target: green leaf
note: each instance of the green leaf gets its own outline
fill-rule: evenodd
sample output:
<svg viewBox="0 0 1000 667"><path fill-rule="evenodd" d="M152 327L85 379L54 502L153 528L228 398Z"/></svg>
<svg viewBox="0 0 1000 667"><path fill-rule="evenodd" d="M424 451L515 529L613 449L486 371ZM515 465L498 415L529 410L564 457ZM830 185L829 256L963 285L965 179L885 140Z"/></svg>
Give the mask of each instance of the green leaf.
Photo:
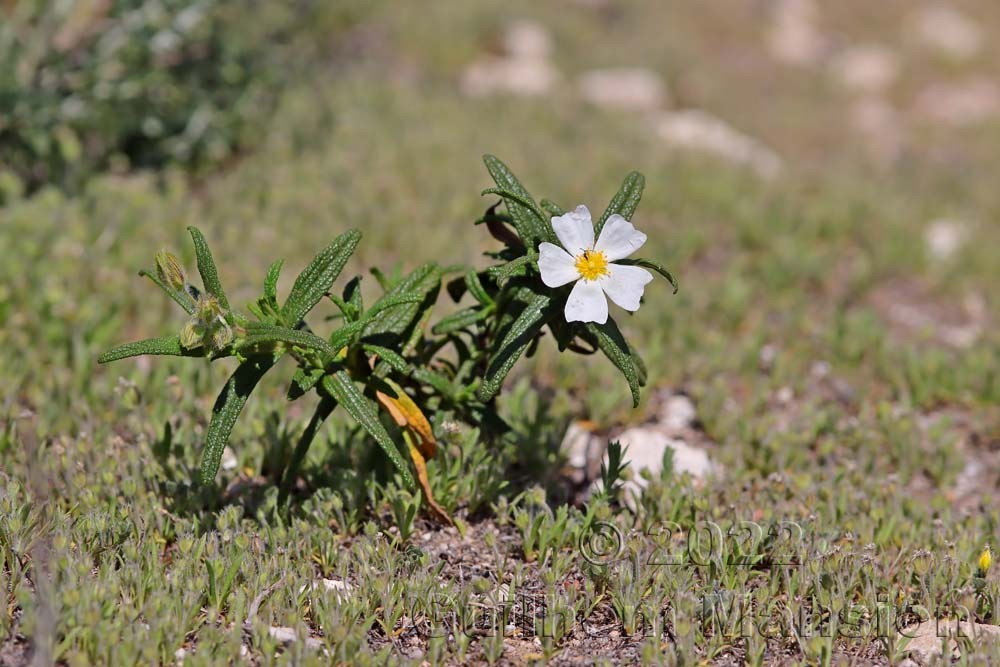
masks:
<svg viewBox="0 0 1000 667"><path fill-rule="evenodd" d="M151 272L144 270L140 270L139 275L150 279L173 300L184 309L187 314L194 314L195 310L193 299L185 292L173 289L164 283L155 272Z"/></svg>
<svg viewBox="0 0 1000 667"><path fill-rule="evenodd" d="M599 235L608 219L612 214L618 214L627 220L631 220L642 196L645 184L645 178L641 173L634 171L627 175L620 188L595 226L595 234Z"/></svg>
<svg viewBox="0 0 1000 667"><path fill-rule="evenodd" d="M289 462L283 473L279 490L278 505L281 506L286 501L299 469L321 425L336 407L337 403L334 399L328 396L323 396L306 428L300 438Z"/></svg>
<svg viewBox="0 0 1000 667"><path fill-rule="evenodd" d="M678 284L674 277L666 268L659 264L650 260L629 258L617 260L617 263L638 266L654 270L662 276L667 279L673 288L673 293L676 294L679 288Z"/></svg>
<svg viewBox="0 0 1000 667"><path fill-rule="evenodd" d="M471 295L481 304L490 306L494 305L494 300L490 296L482 284L478 274L475 270L469 268L464 277L464 282Z"/></svg>
<svg viewBox="0 0 1000 667"><path fill-rule="evenodd" d="M426 368L416 368L411 375L413 379L424 383L430 386L444 396L450 398L454 395L454 390L451 380L441 374Z"/></svg>
<svg viewBox="0 0 1000 667"><path fill-rule="evenodd" d="M204 356L204 348L189 350L182 347L178 335L164 337L154 338L128 343L114 347L101 355L97 361L101 364L141 355L193 356Z"/></svg>
<svg viewBox="0 0 1000 667"><path fill-rule="evenodd" d="M292 326L296 326L330 289L360 241L361 233L357 230L351 230L339 236L329 245L314 257L308 266L298 276L282 309L281 314L283 321Z"/></svg>
<svg viewBox="0 0 1000 667"><path fill-rule="evenodd" d="M563 216L566 211L548 199L541 199L540 205L542 209L553 217Z"/></svg>
<svg viewBox="0 0 1000 667"><path fill-rule="evenodd" d="M269 268L265 279L264 288L264 298L276 313L279 310L277 300L276 286L278 281L280 272L284 261L279 259L272 263Z"/></svg>
<svg viewBox="0 0 1000 667"><path fill-rule="evenodd" d="M255 387L262 377L275 363L274 357L254 357L243 362L230 377L214 405L212 417L205 436L205 443L200 468L200 480L202 484L212 484L219 468L223 452L238 417Z"/></svg>
<svg viewBox="0 0 1000 667"><path fill-rule="evenodd" d="M299 366L295 372L286 394L286 399L290 401L296 400L302 396L316 385L322 377L325 371L321 368L313 368L308 371Z"/></svg>
<svg viewBox="0 0 1000 667"><path fill-rule="evenodd" d="M413 477L402 458L396 445L379 419L375 403L361 393L345 370L340 370L333 374L326 374L323 379L323 387L377 442L400 473L406 484L412 488L414 484Z"/></svg>
<svg viewBox="0 0 1000 667"><path fill-rule="evenodd" d="M536 260L533 252L517 258L505 264L488 268L487 272L500 286L511 278L526 275L532 263Z"/></svg>
<svg viewBox="0 0 1000 667"><path fill-rule="evenodd" d="M533 198L507 166L493 155L486 154L483 159L488 170L501 192L512 196L505 196L505 204L510 214L514 225L523 242L530 246L536 245L538 241L549 239L552 234Z"/></svg>
<svg viewBox="0 0 1000 667"><path fill-rule="evenodd" d="M504 336L495 355L490 360L487 370L476 396L483 401L488 401L498 393L502 386L504 380L517 360L531 344L551 314L551 297L547 294L531 294L525 308L514 321Z"/></svg>
<svg viewBox="0 0 1000 667"><path fill-rule="evenodd" d="M399 354L393 350L382 346L369 344L363 344L362 348L366 353L377 356L390 367L398 372L406 374L411 370L410 364Z"/></svg>
<svg viewBox="0 0 1000 667"><path fill-rule="evenodd" d="M420 313L427 310L423 305L432 303L435 299L441 283L441 269L434 263L428 263L419 267L393 286L383 297L372 306L366 314L366 327L362 336L367 337L386 334L403 339L408 338L420 317ZM376 314L382 315L375 319Z"/></svg>
<svg viewBox="0 0 1000 667"><path fill-rule="evenodd" d="M640 400L640 375L628 344L625 340L614 320L610 317L605 324L587 323L585 328L596 338L598 346L601 350L625 376L632 394L633 402L633 407L638 407Z"/></svg>
<svg viewBox="0 0 1000 667"><path fill-rule="evenodd" d="M432 331L435 334L441 335L457 331L484 319L490 314L491 309L473 306L459 311L446 317L433 326Z"/></svg>
<svg viewBox="0 0 1000 667"><path fill-rule="evenodd" d="M230 310L230 306L228 300L221 284L213 257L206 240L200 230L193 226L189 226L188 230L194 243L198 270L201 276L203 285L206 291L218 300L223 309Z"/></svg>
<svg viewBox="0 0 1000 667"><path fill-rule="evenodd" d="M259 325L248 328L246 335L239 342L240 349L281 342L286 344L318 351L330 357L336 356L336 350L325 340L308 331L277 326Z"/></svg>
<svg viewBox="0 0 1000 667"><path fill-rule="evenodd" d="M364 310L362 293L360 288L361 280L361 276L356 276L348 282L343 291L343 299L346 305L350 307L352 315L352 319L359 317Z"/></svg>

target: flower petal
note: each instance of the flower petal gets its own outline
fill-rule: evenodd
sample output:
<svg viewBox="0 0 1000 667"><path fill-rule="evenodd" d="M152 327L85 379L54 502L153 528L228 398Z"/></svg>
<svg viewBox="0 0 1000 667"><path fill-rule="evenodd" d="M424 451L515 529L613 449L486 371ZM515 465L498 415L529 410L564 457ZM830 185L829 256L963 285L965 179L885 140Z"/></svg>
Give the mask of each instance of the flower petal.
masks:
<svg viewBox="0 0 1000 667"><path fill-rule="evenodd" d="M567 300L564 311L567 322L579 321L584 322L594 322L602 324L606 322L608 317L608 307L607 300L599 282L595 281L579 280L574 287Z"/></svg>
<svg viewBox="0 0 1000 667"><path fill-rule="evenodd" d="M615 304L629 311L634 311L638 310L644 290L646 284L653 280L653 276L646 270L640 267L627 265L609 264L609 276L598 281L604 291Z"/></svg>
<svg viewBox="0 0 1000 667"><path fill-rule="evenodd" d="M594 247L594 230L590 213L586 206L580 205L573 211L560 216L553 217L551 221L556 234L565 249L573 256L577 256Z"/></svg>
<svg viewBox="0 0 1000 667"><path fill-rule="evenodd" d="M538 265L543 283L547 286L552 288L559 287L579 278L579 274L575 267L575 261L573 257L557 245L543 241L539 246L539 252Z"/></svg>
<svg viewBox="0 0 1000 667"><path fill-rule="evenodd" d="M608 261L613 261L627 257L640 248L647 241L647 235L637 230L631 223L618 214L612 214L607 221L596 244L595 249L604 253Z"/></svg>

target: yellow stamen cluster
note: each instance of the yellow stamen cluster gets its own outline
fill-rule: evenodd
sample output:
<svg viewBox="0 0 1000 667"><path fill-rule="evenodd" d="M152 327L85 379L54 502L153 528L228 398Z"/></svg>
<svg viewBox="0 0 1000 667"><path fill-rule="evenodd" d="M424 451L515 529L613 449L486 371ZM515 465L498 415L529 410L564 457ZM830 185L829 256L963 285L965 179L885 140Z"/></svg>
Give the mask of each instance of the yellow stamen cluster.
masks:
<svg viewBox="0 0 1000 667"><path fill-rule="evenodd" d="M592 250L587 250L575 260L575 267L579 275L584 279L588 281L593 281L609 274L608 267L608 262L603 252Z"/></svg>

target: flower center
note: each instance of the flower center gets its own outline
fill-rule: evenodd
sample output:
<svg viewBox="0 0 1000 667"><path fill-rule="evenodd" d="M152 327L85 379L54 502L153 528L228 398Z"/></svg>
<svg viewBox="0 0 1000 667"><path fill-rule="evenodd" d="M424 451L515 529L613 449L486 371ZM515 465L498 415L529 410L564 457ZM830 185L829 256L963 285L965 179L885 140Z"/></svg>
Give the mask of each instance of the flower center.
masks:
<svg viewBox="0 0 1000 667"><path fill-rule="evenodd" d="M588 281L592 281L609 274L608 268L608 262L603 252L592 250L587 250L575 260L575 267L579 275L584 279Z"/></svg>

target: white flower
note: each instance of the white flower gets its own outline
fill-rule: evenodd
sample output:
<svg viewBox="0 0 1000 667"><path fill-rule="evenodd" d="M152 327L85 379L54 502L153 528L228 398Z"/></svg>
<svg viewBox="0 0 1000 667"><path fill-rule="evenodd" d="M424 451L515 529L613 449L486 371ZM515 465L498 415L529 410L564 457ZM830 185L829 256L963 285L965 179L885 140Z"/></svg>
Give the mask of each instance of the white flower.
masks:
<svg viewBox="0 0 1000 667"><path fill-rule="evenodd" d="M609 217L596 242L590 213L586 206L580 205L572 212L552 218L553 228L563 247L547 242L540 243L538 264L543 283L553 289L577 280L567 300L564 313L567 321L606 323L608 316L607 298L628 311L638 310L645 287L654 277L641 267L611 263L631 255L645 243L647 236L617 213Z"/></svg>

